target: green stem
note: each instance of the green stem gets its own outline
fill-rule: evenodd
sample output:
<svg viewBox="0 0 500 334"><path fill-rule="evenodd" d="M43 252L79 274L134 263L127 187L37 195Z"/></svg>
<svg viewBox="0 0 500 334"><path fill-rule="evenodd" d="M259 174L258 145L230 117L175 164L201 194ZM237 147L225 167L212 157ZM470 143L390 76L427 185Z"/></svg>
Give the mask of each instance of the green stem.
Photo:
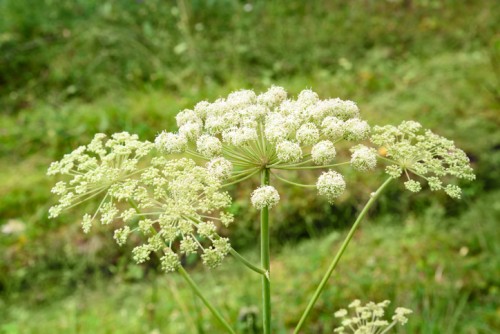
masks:
<svg viewBox="0 0 500 334"><path fill-rule="evenodd" d="M243 181L253 176L260 171L258 169L245 176L231 182L223 184L222 187L225 187L230 186Z"/></svg>
<svg viewBox="0 0 500 334"><path fill-rule="evenodd" d="M268 207L264 207L261 211L261 266L268 274L262 277L263 310L263 334L271 334L271 297L270 274L270 261L269 238L269 211ZM269 169L266 168L261 171L261 185L269 185L270 181L270 176Z"/></svg>
<svg viewBox="0 0 500 334"><path fill-rule="evenodd" d="M273 173L274 176L280 180L284 182L295 186L309 188L316 188L316 185L310 185L297 183L283 178L278 175L275 173Z"/></svg>
<svg viewBox="0 0 500 334"><path fill-rule="evenodd" d="M301 317L301 318L294 331L294 334L298 334L300 330L303 326L307 318L327 283L338 263L340 259L344 253L356 230L362 220L370 208L382 192L390 182L393 178L388 178L377 190L371 197L362 210L351 228L351 229L342 244L339 250L332 261L327 271L323 277L315 292L306 308Z"/></svg>
<svg viewBox="0 0 500 334"><path fill-rule="evenodd" d="M178 271L192 289L196 295L200 298L207 308L208 308L215 318L217 318L221 324L225 327L228 333L236 334L236 333L221 315L210 303L204 296L199 288L182 266L180 266Z"/></svg>
<svg viewBox="0 0 500 334"><path fill-rule="evenodd" d="M299 170L318 169L323 169L335 167L343 165L350 164L349 160L348 162L336 163L338 164L321 165L315 166L317 165L307 166L285 165L280 165L274 166L271 168L275 169L292 170Z"/></svg>
<svg viewBox="0 0 500 334"><path fill-rule="evenodd" d="M384 330L379 334L384 334L389 332L391 328L392 329L397 323L397 321L392 322L385 330Z"/></svg>
<svg viewBox="0 0 500 334"><path fill-rule="evenodd" d="M266 270L263 269L253 264L248 260L232 248L229 251L234 258L235 258L250 269L262 275L266 275Z"/></svg>

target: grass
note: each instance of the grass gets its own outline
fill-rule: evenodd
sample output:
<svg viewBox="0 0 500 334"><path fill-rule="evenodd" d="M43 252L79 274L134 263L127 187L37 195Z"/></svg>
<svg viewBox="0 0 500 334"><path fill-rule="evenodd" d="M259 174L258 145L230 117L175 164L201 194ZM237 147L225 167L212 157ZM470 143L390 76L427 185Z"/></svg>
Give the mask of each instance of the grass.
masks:
<svg viewBox="0 0 500 334"><path fill-rule="evenodd" d="M446 217L442 207L435 206L427 210L420 220L411 215L403 221L393 223L389 216L364 222L325 292L320 299L304 333L330 333L335 323L332 313L353 299L374 300L392 299L394 306L404 305L416 311L409 323L400 333L451 334L496 333L500 328L498 313L500 250L497 240L500 236L496 225L500 218L500 207L496 201L500 193L496 192L483 197L472 204L469 211L458 217ZM72 295L41 306L28 306L16 303L2 311L2 333L43 333L50 332L81 333L196 333L214 333L223 332L178 275L159 275L137 283L124 282L122 277L116 277L110 282L99 281L80 286ZM346 232L331 232L323 237L285 246L272 260L274 317L274 333L287 333L294 325L303 307ZM259 277L229 258L220 269L209 271L199 268L191 271L194 278L204 289L209 297L234 324L246 312L251 315L252 306L260 305ZM246 255L256 260L256 254L250 252Z"/></svg>

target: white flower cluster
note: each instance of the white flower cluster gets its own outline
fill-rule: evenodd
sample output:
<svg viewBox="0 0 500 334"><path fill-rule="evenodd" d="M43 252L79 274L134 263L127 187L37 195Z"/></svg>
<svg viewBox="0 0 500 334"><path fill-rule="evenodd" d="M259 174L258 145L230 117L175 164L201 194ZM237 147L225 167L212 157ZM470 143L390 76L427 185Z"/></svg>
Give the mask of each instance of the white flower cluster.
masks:
<svg viewBox="0 0 500 334"><path fill-rule="evenodd" d="M58 204L50 208L49 216L54 219L65 209L76 205L86 200L106 192L110 197L121 199L131 196L134 192L136 187L136 182L130 179L131 175L138 172L140 159L149 154L154 145L149 142L139 141L137 135L132 135L126 132L113 134L110 138L103 134L96 134L92 141L87 146L81 146L72 152L64 156L60 161L51 163L47 175L67 175L72 177L70 181L60 181L52 188L52 192L60 197ZM102 216L102 223L110 223L111 211L108 216ZM88 229L88 217L84 218L84 228Z"/></svg>
<svg viewBox="0 0 500 334"><path fill-rule="evenodd" d="M320 195L325 196L331 203L342 194L345 190L346 184L342 175L334 171L329 171L323 173L318 179L317 184L317 188Z"/></svg>
<svg viewBox="0 0 500 334"><path fill-rule="evenodd" d="M136 215L139 219L137 228L148 238L148 243L134 249L134 256L137 262L144 262L149 256L148 252L158 251L167 249L166 255L162 259L162 267L167 270L174 270L179 264L179 258L173 256L175 243L179 240L179 252L186 255L200 251L203 262L210 267L214 267L221 263L230 250L229 239L220 237L216 232L217 228L215 220L227 226L233 221L233 216L223 210L230 206L231 198L228 193L220 191L221 185L221 179L209 169L197 165L193 160L185 158L173 160L162 157L152 158L151 165L140 174L140 185L132 199L136 203L139 211ZM214 214L219 211L219 216Z"/></svg>
<svg viewBox="0 0 500 334"><path fill-rule="evenodd" d="M393 163L386 168L386 172L396 179L404 173L407 178L404 187L413 192L419 192L422 188L420 182L410 178L410 173L426 180L431 190L435 191L443 189L450 197L461 198L461 190L459 186L447 183L447 177L455 177L460 179L471 180L476 179L466 154L455 146L454 142L435 134L429 130L424 130L419 123L412 121L406 121L397 126L374 127L371 141L380 147L379 151L384 159Z"/></svg>
<svg viewBox="0 0 500 334"><path fill-rule="evenodd" d="M139 168L139 160L147 155L153 147L152 143L139 141L136 135L125 133L118 133L107 139L105 135L97 134L89 145L81 147L64 157L61 161L52 163L49 169L49 175L60 174L69 176L71 180L58 182L51 191L60 196L59 203L50 209L50 216L55 217L64 209L69 208L89 199L100 196L101 202L94 214L85 214L82 221L83 232L88 232L94 221L98 220L103 224L109 224L116 220L122 221L124 226L115 230L114 238L119 245L125 244L129 235L134 232L139 232L145 236L146 242L133 249L133 257L138 264L148 260L152 252L164 252L161 258L162 268L167 271L174 271L180 264L180 259L177 253L186 255L200 252L203 262L210 267L216 267L230 251L228 239L221 237L216 233L217 227L215 220L226 226L234 220L232 214L223 211L232 203L228 193L220 191L222 179L226 176L228 167L214 162L211 166L199 167L192 159L167 159L163 157L157 157L150 159L148 167Z"/></svg>
<svg viewBox="0 0 500 334"><path fill-rule="evenodd" d="M374 148L370 148L366 146L362 145L358 145L351 148L350 150L352 154L351 157L351 165L355 169L361 171L366 171L371 170L375 168L377 163L377 152Z"/></svg>
<svg viewBox="0 0 500 334"><path fill-rule="evenodd" d="M355 334L380 334L387 333L391 329L398 324L405 325L408 320L407 316L413 312L408 309L400 307L396 308L394 315L392 317L392 322L384 320L385 310L390 303L391 302L387 300L379 303L369 302L363 306L359 300L354 300L348 307L355 313L349 317L349 312L345 309L341 309L335 312L334 316L341 319L341 325L334 330L334 333L345 334L349 332Z"/></svg>
<svg viewBox="0 0 500 334"><path fill-rule="evenodd" d="M260 210L266 207L271 208L279 202L280 198L278 191L274 187L270 186L262 186L253 191L251 198L252 205L257 209Z"/></svg>
<svg viewBox="0 0 500 334"><path fill-rule="evenodd" d="M175 153L186 152L194 157L210 160L209 165L218 164L218 168L211 168L215 172L229 179L232 172L234 177L227 182L235 183L264 168L286 169L288 167L300 166L304 168L330 167L336 156L335 144L341 140L358 141L368 138L370 131L369 124L359 118L359 110L354 102L337 99L320 100L317 94L311 90L303 90L296 99L291 99L282 87L274 86L258 96L253 90L242 90L231 93L225 98L221 98L212 103L201 101L192 110L187 109L179 113L176 118L179 129L176 133L163 132L156 138L155 143L158 149L166 153ZM353 165L364 170L372 167L370 151L356 153L357 157L353 158Z"/></svg>

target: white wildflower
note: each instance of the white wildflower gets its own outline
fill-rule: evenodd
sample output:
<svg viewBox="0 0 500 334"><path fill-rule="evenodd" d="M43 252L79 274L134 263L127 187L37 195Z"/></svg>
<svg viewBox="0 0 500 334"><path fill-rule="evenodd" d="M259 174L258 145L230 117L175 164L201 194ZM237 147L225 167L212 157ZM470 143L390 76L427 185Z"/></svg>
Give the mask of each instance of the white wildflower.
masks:
<svg viewBox="0 0 500 334"><path fill-rule="evenodd" d="M283 141L279 143L278 143L276 147L276 150L278 158L283 162L289 162L291 163L300 161L302 157L302 150L299 144L291 141Z"/></svg>
<svg viewBox="0 0 500 334"><path fill-rule="evenodd" d="M202 131L202 124L197 122L189 122L187 123L186 123L180 127L179 128L179 135L189 140L196 140L200 135Z"/></svg>
<svg viewBox="0 0 500 334"><path fill-rule="evenodd" d="M198 138L196 143L197 147L197 151L204 156L208 158L212 158L221 155L222 151L222 143L217 137L209 135L203 135Z"/></svg>
<svg viewBox="0 0 500 334"><path fill-rule="evenodd" d="M189 123L198 123L200 124L202 122L199 115L194 110L186 109L177 114L176 117L176 122L178 127L181 127Z"/></svg>
<svg viewBox="0 0 500 334"><path fill-rule="evenodd" d="M275 206L279 202L280 198L279 194L275 188L271 186L262 186L254 190L252 194L251 199L252 204L256 209L261 210L266 207L271 208Z"/></svg>
<svg viewBox="0 0 500 334"><path fill-rule="evenodd" d="M287 92L281 87L276 86L272 86L268 91L264 93L257 96L257 102L264 105L268 107L274 107L276 106L287 98Z"/></svg>
<svg viewBox="0 0 500 334"><path fill-rule="evenodd" d="M363 145L359 145L354 147L349 150L352 152L351 159L351 164L356 170L363 171L371 170L376 167L377 159L376 150L372 148L367 147Z"/></svg>
<svg viewBox="0 0 500 334"><path fill-rule="evenodd" d="M186 149L188 141L184 135L172 133L164 131L157 136L155 140L155 145L159 150L168 154L177 153L182 153Z"/></svg>
<svg viewBox="0 0 500 334"><path fill-rule="evenodd" d="M313 162L317 165L326 165L332 162L336 155L336 151L334 145L331 141L325 140L321 141L314 145L311 151L311 155Z"/></svg>
<svg viewBox="0 0 500 334"><path fill-rule="evenodd" d="M305 123L297 130L296 137L297 141L304 145L311 145L317 142L320 136L319 131L316 126L312 123Z"/></svg>
<svg viewBox="0 0 500 334"><path fill-rule="evenodd" d="M345 121L351 119L357 119L359 116L359 109L356 104L352 101L347 100L343 101L337 98L333 112L333 116Z"/></svg>
<svg viewBox="0 0 500 334"><path fill-rule="evenodd" d="M344 138L349 141L358 141L366 139L370 134L370 127L366 121L361 120L357 118L349 119L344 123L345 134L344 132Z"/></svg>
<svg viewBox="0 0 500 334"><path fill-rule="evenodd" d="M332 140L336 140L343 137L345 132L345 128L344 121L336 117L330 116L324 119L321 124L322 130L323 135L327 137L328 139Z"/></svg>
<svg viewBox="0 0 500 334"><path fill-rule="evenodd" d="M320 195L325 196L331 203L335 199L339 197L344 191L346 187L346 184L342 175L337 172L333 171L329 171L323 173L318 179L316 186Z"/></svg>
<svg viewBox="0 0 500 334"><path fill-rule="evenodd" d="M305 107L312 105L318 102L319 100L318 94L313 91L307 89L300 92L297 99L298 103Z"/></svg>
<svg viewBox="0 0 500 334"><path fill-rule="evenodd" d="M212 159L210 162L207 163L207 168L210 173L214 176L221 180L224 180L231 176L231 173L233 168L232 163L228 160L224 158L220 157Z"/></svg>

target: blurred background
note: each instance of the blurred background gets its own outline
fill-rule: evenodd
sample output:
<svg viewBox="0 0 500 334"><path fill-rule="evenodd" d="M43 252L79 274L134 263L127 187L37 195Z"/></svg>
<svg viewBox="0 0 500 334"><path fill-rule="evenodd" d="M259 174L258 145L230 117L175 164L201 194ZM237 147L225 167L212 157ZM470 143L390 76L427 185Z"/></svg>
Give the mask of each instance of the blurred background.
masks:
<svg viewBox="0 0 500 334"><path fill-rule="evenodd" d="M354 0L350 1L122 0L0 0L0 333L220 333L224 332L178 276L158 271L155 261L144 265L132 264L130 250L136 240L121 248L114 243L110 229L98 227L85 236L79 226L81 215L92 208L92 202L52 221L46 217L53 200L49 190L55 181L44 174L50 162L89 140L97 132L130 131L149 141L162 129L174 129L174 114L202 100L213 100L236 89L249 88L261 91L273 84L282 85L293 94L310 87L323 98L338 97L355 101L370 124L395 124L405 119L413 119L454 141L469 154L479 179L467 185L461 202L427 191L411 196L394 184L363 224L313 312L304 333L331 333L336 323L332 313L355 298L377 301L391 299L394 306L407 306L416 312L400 333L500 333L500 186L500 1L490 0ZM315 192L285 188L279 189L285 198L272 214L274 333L290 333L353 218L381 179L376 176L363 176L349 175L350 191L334 207L316 197ZM186 262L196 282L205 287L210 300L244 333L259 333L260 279L228 258L220 269L207 271L190 258ZM247 204L251 184L230 190L239 198L232 207L238 221L226 232L236 249L258 262L255 246L259 229L255 211Z"/></svg>

